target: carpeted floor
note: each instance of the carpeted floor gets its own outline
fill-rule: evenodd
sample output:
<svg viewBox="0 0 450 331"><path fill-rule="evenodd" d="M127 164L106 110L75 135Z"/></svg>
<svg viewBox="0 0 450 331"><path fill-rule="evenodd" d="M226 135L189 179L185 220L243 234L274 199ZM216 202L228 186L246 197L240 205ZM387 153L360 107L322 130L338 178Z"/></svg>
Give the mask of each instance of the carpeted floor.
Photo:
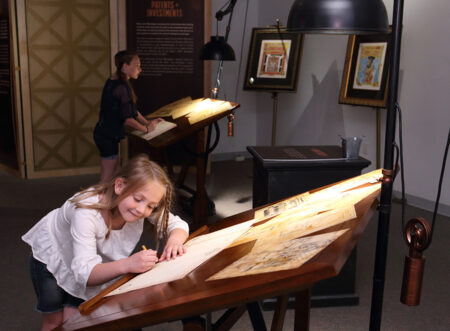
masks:
<svg viewBox="0 0 450 331"><path fill-rule="evenodd" d="M0 172L0 220L3 227L0 233L0 267L2 271L0 297L3 304L0 310L0 330L39 330L40 322L40 315L34 311L35 298L28 272L28 258L31 250L20 239L21 235L50 210L59 206L76 191L97 181L98 175L91 175L46 179L25 180ZM388 260L383 305L382 330L450 330L450 293L448 282L450 271L450 257L448 245L450 234L450 219L441 215L437 218L432 245L425 253L426 265L420 306L408 307L399 302L404 260L407 249L402 240L400 230L400 205L393 204L390 231ZM357 252L356 290L359 295L360 305L345 307L315 308L311 310L310 330L368 330L370 313L373 268L378 217L375 215L358 243ZM252 204L252 170L251 159L240 162L228 161L211 163L211 173L207 179L207 189L216 206L216 215L210 218L209 223L251 208ZM406 219L419 216L431 221L432 214L423 210L408 206ZM181 322L173 322L145 328L144 330L181 330ZM252 330L249 318L246 313L231 330ZM288 310L284 330L293 330L293 310ZM273 311L263 311L266 324L269 328ZM221 312L213 312L212 317L214 321ZM179 209L180 214L189 220L189 216Z"/></svg>

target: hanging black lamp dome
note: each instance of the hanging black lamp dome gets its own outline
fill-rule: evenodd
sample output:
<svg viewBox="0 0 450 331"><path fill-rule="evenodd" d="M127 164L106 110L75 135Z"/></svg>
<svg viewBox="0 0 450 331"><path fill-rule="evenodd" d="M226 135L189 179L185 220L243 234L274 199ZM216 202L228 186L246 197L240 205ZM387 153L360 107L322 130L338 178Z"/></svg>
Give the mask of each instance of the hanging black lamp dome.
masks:
<svg viewBox="0 0 450 331"><path fill-rule="evenodd" d="M291 7L288 18L287 29L304 33L345 34L366 34L389 33L388 18L386 9L382 0L296 0Z"/></svg>
<svg viewBox="0 0 450 331"><path fill-rule="evenodd" d="M202 49L201 56L201 60L208 60L229 61L235 61L235 55L234 51L230 45L226 42L224 36L211 36L211 41L204 45Z"/></svg>

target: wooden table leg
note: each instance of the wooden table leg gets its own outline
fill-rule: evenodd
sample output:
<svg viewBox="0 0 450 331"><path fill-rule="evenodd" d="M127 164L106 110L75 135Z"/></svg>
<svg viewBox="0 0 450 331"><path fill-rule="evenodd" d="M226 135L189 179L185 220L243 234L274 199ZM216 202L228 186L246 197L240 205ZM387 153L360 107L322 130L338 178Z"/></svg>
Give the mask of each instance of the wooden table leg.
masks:
<svg viewBox="0 0 450 331"><path fill-rule="evenodd" d="M288 293L277 298L273 319L272 320L271 331L282 331L284 323L285 315L288 303L289 295Z"/></svg>
<svg viewBox="0 0 450 331"><path fill-rule="evenodd" d="M207 223L207 204L205 182L205 165L204 158L201 156L204 151L205 147L205 133L204 129L200 129L197 134L197 144L196 148L197 152L196 163L196 195L194 201L194 223L198 225L202 225Z"/></svg>
<svg viewBox="0 0 450 331"><path fill-rule="evenodd" d="M295 314L294 331L309 331L310 308L311 294L311 288L295 293Z"/></svg>

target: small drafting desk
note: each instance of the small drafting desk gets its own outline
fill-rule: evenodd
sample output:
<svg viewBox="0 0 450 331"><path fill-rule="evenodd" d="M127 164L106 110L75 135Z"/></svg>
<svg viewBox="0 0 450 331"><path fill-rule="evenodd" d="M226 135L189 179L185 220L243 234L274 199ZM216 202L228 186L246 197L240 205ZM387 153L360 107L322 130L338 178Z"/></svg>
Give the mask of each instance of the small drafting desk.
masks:
<svg viewBox="0 0 450 331"><path fill-rule="evenodd" d="M207 218L207 201L205 185L205 160L203 154L209 146L206 146L205 137L205 130L209 125L234 112L240 105L236 103L230 102L233 108L218 114L209 117L191 125L185 116L172 120L177 126L148 141L145 140L132 134L128 134L129 146L134 143L139 146L145 145L144 149L149 148L157 151L161 151L173 144L183 139L195 134L197 138L196 143L196 185L194 205L194 222L196 226L206 224Z"/></svg>
<svg viewBox="0 0 450 331"><path fill-rule="evenodd" d="M200 266L183 279L104 298L85 315L76 314L56 330L125 330L153 325L222 309L235 307L227 317L216 322L214 328L219 321L225 329L229 329L245 311L245 305L266 298L278 297L278 301L272 322L272 330L282 330L289 293L296 293L295 330L309 330L310 290L315 282L338 274L368 223L378 205L379 189L355 205L357 218L348 221L349 230L322 251L299 268L256 275L209 281L204 280L247 253L251 248L253 242L226 249ZM255 209L229 217L211 226L210 231L233 225L253 218ZM325 232L334 231L332 227L321 231ZM259 326L256 330L262 330Z"/></svg>

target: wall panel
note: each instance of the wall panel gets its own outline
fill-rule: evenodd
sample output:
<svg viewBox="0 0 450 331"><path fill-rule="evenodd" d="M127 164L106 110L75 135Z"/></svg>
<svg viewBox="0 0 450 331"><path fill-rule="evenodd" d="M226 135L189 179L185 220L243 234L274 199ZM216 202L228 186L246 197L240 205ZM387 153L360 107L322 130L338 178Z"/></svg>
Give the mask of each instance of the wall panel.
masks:
<svg viewBox="0 0 450 331"><path fill-rule="evenodd" d="M21 62L22 72L22 88L25 92L24 97L30 99L24 104L25 128L27 132L25 136L27 173L27 177L37 177L96 172L100 163L97 150L93 141L92 134L98 116L101 93L105 80L111 74L110 6L111 0L28 0L22 2L20 7L23 14L17 16L24 21L18 23L22 30L19 37L21 41L19 48L21 55Z"/></svg>

